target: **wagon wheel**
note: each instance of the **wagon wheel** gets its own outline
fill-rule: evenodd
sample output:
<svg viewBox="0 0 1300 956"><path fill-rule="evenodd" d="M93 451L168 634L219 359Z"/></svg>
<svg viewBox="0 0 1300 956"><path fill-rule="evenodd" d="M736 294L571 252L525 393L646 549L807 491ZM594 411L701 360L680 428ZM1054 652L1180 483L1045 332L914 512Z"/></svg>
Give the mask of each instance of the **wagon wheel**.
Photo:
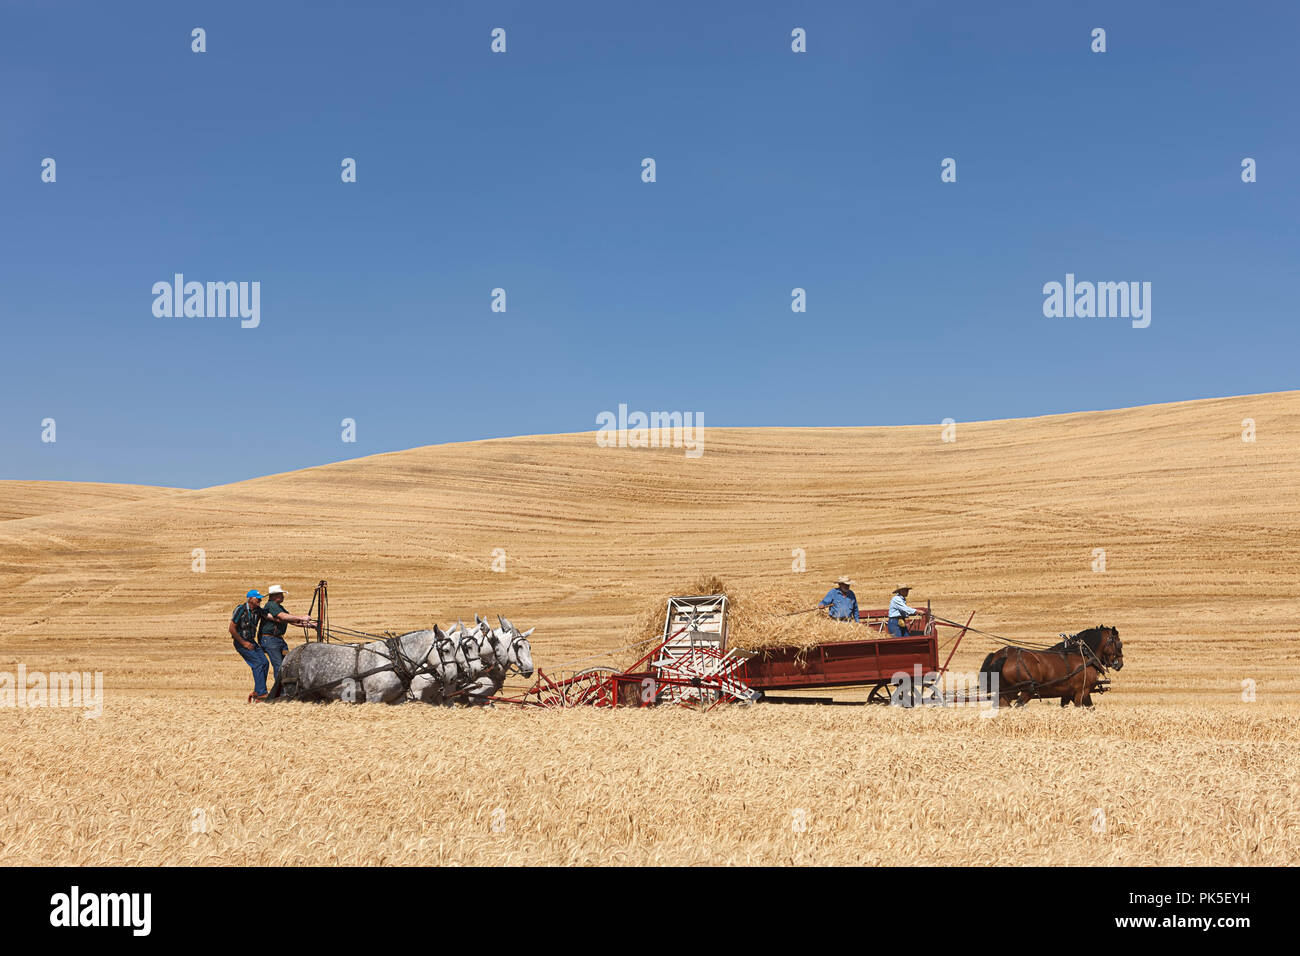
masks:
<svg viewBox="0 0 1300 956"><path fill-rule="evenodd" d="M896 689L890 687L890 694L897 694L897 705L905 708L912 708L920 705L924 692L922 688L918 688L909 684L906 688L900 687ZM894 699L886 698L892 704Z"/></svg>
<svg viewBox="0 0 1300 956"><path fill-rule="evenodd" d="M941 694L934 685L918 688L910 684L896 688L892 683L876 684L867 698L869 703L879 703L907 708L920 706L925 699L931 699Z"/></svg>
<svg viewBox="0 0 1300 956"><path fill-rule="evenodd" d="M549 688L544 688L537 693L537 702L539 706L546 708L565 707L565 700L563 691L559 691Z"/></svg>
<svg viewBox="0 0 1300 956"><path fill-rule="evenodd" d="M619 672L617 668L602 666L596 666L580 671L564 685L564 707L586 706L609 707L614 706L614 686L611 677Z"/></svg>
<svg viewBox="0 0 1300 956"><path fill-rule="evenodd" d="M942 687L942 683L939 679L923 686L916 695L917 703L926 702L943 706L946 702Z"/></svg>
<svg viewBox="0 0 1300 956"><path fill-rule="evenodd" d="M535 703L544 708L565 707L565 695L563 687L553 682L547 677L540 677L533 687L526 693L525 698L535 697Z"/></svg>

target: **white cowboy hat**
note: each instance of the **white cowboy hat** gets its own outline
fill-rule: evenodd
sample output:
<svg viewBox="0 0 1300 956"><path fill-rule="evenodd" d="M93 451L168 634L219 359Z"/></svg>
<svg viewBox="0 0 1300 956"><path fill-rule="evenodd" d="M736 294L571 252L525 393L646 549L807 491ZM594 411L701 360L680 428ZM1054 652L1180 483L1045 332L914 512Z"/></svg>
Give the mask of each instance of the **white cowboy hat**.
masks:
<svg viewBox="0 0 1300 956"><path fill-rule="evenodd" d="M835 580L835 584L837 585L842 583L851 587L854 585L854 581L846 575L842 575Z"/></svg>
<svg viewBox="0 0 1300 956"><path fill-rule="evenodd" d="M266 593L268 597L277 593L284 597L285 591L279 584L268 587Z"/></svg>

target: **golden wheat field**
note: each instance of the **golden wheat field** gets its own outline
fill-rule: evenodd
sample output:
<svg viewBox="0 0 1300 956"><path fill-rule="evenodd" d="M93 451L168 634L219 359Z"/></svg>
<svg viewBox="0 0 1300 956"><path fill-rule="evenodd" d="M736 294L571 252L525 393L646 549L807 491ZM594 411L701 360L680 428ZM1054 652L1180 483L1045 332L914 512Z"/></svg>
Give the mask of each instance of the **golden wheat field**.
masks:
<svg viewBox="0 0 1300 956"><path fill-rule="evenodd" d="M939 427L710 429L699 460L672 449L599 449L590 433L518 438L411 449L201 490L0 481L0 671L103 671L103 716L88 719L74 709L0 708L0 856L6 863L912 863L1285 864L1300 852L1300 687L1296 585L1300 554L1300 393L1292 392L1019 420L958 424L955 442L941 442ZM243 704L251 682L224 629L245 589L284 583L291 612L304 612L316 580L329 579L334 622L370 630L403 630L498 611L532 628L535 662L548 668L625 645L646 608L702 576L716 576L746 595L805 593L813 605L842 571L853 575L863 608L883 607L897 584L942 614L1015 639L1041 640L1102 622L1120 627L1127 665L1092 712L1040 703L987 718L972 710L762 705L711 711L530 711ZM952 665L970 671L994 645L970 635ZM1256 441L1241 440L1245 418L1255 422Z"/></svg>
<svg viewBox="0 0 1300 956"><path fill-rule="evenodd" d="M682 711L423 712L412 708L276 705L249 716L246 706L204 699L178 719L175 701L132 698L91 722L56 711L26 711L11 719L6 771L20 771L22 789L7 783L0 842L10 863L143 864L976 864L1015 863L1292 864L1300 811L1295 745L1300 717L1278 706L1122 709L1080 714L1044 706L990 719L956 710L899 713L890 708L759 708L702 714Z"/></svg>

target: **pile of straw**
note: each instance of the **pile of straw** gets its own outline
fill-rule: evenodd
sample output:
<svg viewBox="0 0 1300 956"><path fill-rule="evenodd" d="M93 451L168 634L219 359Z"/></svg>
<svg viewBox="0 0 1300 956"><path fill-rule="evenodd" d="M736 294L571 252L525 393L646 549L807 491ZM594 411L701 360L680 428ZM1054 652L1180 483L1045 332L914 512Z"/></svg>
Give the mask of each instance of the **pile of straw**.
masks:
<svg viewBox="0 0 1300 956"><path fill-rule="evenodd" d="M730 586L715 576L703 576L666 594L645 597L627 635L628 643L662 636L668 597L726 594L728 601L728 646L748 650L760 650L791 645L804 650L813 644L867 639L873 635L865 628L850 623L828 619L824 609L814 609L828 589L806 585L755 585L743 587Z"/></svg>

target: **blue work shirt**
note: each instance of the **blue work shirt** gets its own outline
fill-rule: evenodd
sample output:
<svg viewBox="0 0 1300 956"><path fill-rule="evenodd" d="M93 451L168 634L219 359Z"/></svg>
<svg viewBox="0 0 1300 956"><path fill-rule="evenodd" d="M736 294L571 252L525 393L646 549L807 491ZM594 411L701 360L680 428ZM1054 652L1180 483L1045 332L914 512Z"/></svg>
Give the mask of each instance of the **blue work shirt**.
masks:
<svg viewBox="0 0 1300 956"><path fill-rule="evenodd" d="M831 618L843 620L851 619L860 623L859 609L857 600L853 591L849 590L847 594L843 594L838 588L832 588L819 603L819 607L829 605Z"/></svg>
<svg viewBox="0 0 1300 956"><path fill-rule="evenodd" d="M921 613L908 605L901 595L892 595L887 615L891 618L907 615L913 615Z"/></svg>

